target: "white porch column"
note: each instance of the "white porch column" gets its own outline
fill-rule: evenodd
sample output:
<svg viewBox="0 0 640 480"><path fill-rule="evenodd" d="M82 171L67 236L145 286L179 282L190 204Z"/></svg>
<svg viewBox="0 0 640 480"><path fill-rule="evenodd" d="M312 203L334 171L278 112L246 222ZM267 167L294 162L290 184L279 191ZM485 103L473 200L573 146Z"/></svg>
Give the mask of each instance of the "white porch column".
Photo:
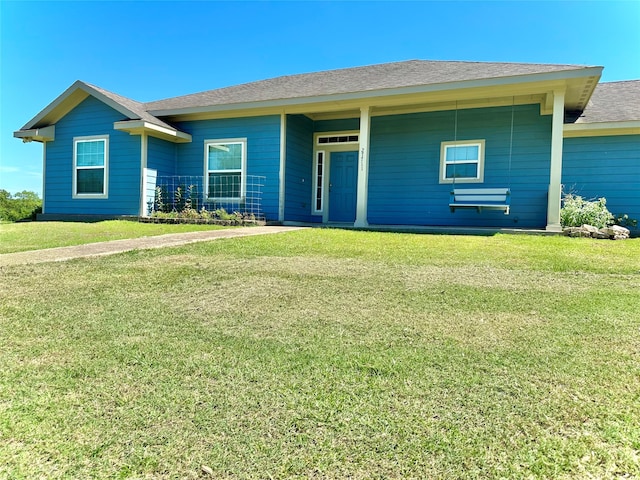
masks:
<svg viewBox="0 0 640 480"><path fill-rule="evenodd" d="M547 220L546 230L560 232L562 229L560 223L561 190L562 172L563 138L564 110L565 91L553 91L553 98L552 132L551 145L550 180L548 195Z"/></svg>
<svg viewBox="0 0 640 480"><path fill-rule="evenodd" d="M142 132L140 137L141 143L141 156L140 175L141 179L140 188L140 197L139 216L144 217L149 216L148 207L146 203L147 175L146 176L147 170L148 142L147 133Z"/></svg>
<svg viewBox="0 0 640 480"><path fill-rule="evenodd" d="M286 114L281 112L280 131L280 156L279 179L279 197L278 220L280 222L284 221L285 205L285 196L286 162Z"/></svg>
<svg viewBox="0 0 640 480"><path fill-rule="evenodd" d="M46 214L46 181L47 171L46 167L47 157L47 141L43 141L43 151L42 184L42 214Z"/></svg>
<svg viewBox="0 0 640 480"><path fill-rule="evenodd" d="M370 126L370 106L361 107L359 145L358 173L357 182L357 198L355 227L364 227L368 226L367 215L368 184L369 160Z"/></svg>

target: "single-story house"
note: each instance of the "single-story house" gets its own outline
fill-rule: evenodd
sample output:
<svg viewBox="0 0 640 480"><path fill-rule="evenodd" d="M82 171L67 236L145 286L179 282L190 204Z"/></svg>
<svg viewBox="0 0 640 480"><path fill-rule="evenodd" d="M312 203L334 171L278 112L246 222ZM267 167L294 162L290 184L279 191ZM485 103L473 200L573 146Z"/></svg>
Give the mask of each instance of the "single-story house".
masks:
<svg viewBox="0 0 640 480"><path fill-rule="evenodd" d="M396 225L560 229L561 194L570 192L589 198L606 197L610 211L640 219L640 80L599 84L603 66L415 60L279 77L179 97L141 103L78 80L14 134L15 138L43 143L43 218L146 216L154 209L178 196L193 198L198 208L221 207L255 211L270 221L339 224L359 226Z"/></svg>

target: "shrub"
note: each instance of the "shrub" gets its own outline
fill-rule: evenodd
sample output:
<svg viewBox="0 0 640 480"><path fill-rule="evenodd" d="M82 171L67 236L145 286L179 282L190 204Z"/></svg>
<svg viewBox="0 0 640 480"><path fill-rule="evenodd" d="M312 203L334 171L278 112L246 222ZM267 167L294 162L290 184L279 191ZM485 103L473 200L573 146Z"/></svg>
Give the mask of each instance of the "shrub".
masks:
<svg viewBox="0 0 640 480"><path fill-rule="evenodd" d="M613 219L614 224L630 229L631 228L636 228L638 225L638 220L631 218L626 214L615 214Z"/></svg>
<svg viewBox="0 0 640 480"><path fill-rule="evenodd" d="M161 212L165 213L169 211L168 208L170 206L163 201L168 198L168 193L165 187L157 186L155 189L155 196L152 211L155 212Z"/></svg>
<svg viewBox="0 0 640 480"><path fill-rule="evenodd" d="M172 223L212 223L224 225L244 225L255 224L259 221L252 212L245 214L235 211L231 213L224 208L217 208L209 212L201 203L197 185L191 184L189 185L181 185L171 192L166 186L159 186L155 188L154 199L148 203L151 209L151 218Z"/></svg>
<svg viewBox="0 0 640 480"><path fill-rule="evenodd" d="M186 207L181 211L179 213L179 218L196 219L197 219L201 218L200 213L196 210L190 207Z"/></svg>
<svg viewBox="0 0 640 480"><path fill-rule="evenodd" d="M614 223L614 215L606 208L606 199L603 197L593 201L586 200L579 196L571 194L566 194L563 199L563 206L560 213L561 226L566 227L578 227L586 224L594 226L598 228L603 228Z"/></svg>
<svg viewBox="0 0 640 480"><path fill-rule="evenodd" d="M234 213L229 213L223 208L217 208L213 213L215 217L220 219L223 220L237 220L237 216L234 211Z"/></svg>
<svg viewBox="0 0 640 480"><path fill-rule="evenodd" d="M151 218L163 220L190 221L200 221L225 225L242 225L255 224L257 220L254 214L243 214L239 212L228 213L224 208L219 208L213 211L208 211L203 207L200 211L190 208L185 208L181 211L175 210L168 212L155 211L151 213Z"/></svg>

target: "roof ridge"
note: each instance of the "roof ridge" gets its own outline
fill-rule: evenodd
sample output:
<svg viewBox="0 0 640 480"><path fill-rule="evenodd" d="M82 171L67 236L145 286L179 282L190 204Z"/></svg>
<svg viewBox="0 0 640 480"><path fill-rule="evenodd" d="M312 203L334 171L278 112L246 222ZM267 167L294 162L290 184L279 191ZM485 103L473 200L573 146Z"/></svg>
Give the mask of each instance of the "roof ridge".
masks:
<svg viewBox="0 0 640 480"><path fill-rule="evenodd" d="M626 83L640 83L640 79L631 79L627 80L622 80L603 82L599 82L598 84L599 86L615 84Z"/></svg>
<svg viewBox="0 0 640 480"><path fill-rule="evenodd" d="M498 65L516 65L539 66L551 66L574 67L583 67L588 68L594 65L575 64L555 63L525 62L499 61L490 61L468 60L418 60L423 61L445 63L459 63L474 64L487 65L491 64Z"/></svg>
<svg viewBox="0 0 640 480"><path fill-rule="evenodd" d="M408 60L392 62L388 62L357 66L355 67L346 67L335 69L329 69L316 71L281 75L225 86L211 89L203 90L187 94L155 100L143 103L146 105L156 103L168 100L178 99L182 98L214 91L219 91L232 88L236 88L274 80L298 78L300 77L312 75L317 75L325 73L352 71L379 66L384 66L398 64L404 64L414 62L423 62L423 60L415 59L411 60Z"/></svg>
<svg viewBox="0 0 640 480"><path fill-rule="evenodd" d="M343 93L447 82L457 73L460 79L487 78L481 71L492 71L495 77L512 76L562 70L577 70L594 67L579 65L519 63L513 62L490 62L411 59L407 60L286 75L221 87L168 98L145 102L144 106L148 111L173 109L196 105L201 106L241 103L251 97L270 100L297 97L313 96L323 93ZM475 77L476 70L480 71L479 76ZM484 68L472 68L480 65Z"/></svg>
<svg viewBox="0 0 640 480"><path fill-rule="evenodd" d="M181 95L143 102L145 106L156 104L162 102L200 95L210 92L215 92L222 91L226 89L235 89L270 81L295 79L307 76L314 76L326 74L353 72L366 69L414 64L424 65L429 63L433 64L435 63L451 65L459 64L476 65L495 65L555 67L580 68L591 68L587 65L546 63L508 62L495 62L468 60L426 60L414 58L409 60L400 60L393 62L386 62L361 65L354 67L346 67L329 69L310 72L286 74L252 81L194 92Z"/></svg>
<svg viewBox="0 0 640 480"><path fill-rule="evenodd" d="M112 91L88 82L82 80L78 80L78 82L86 86L94 89L102 93L110 95L127 101L136 103L142 106L144 103L117 93Z"/></svg>
<svg viewBox="0 0 640 480"><path fill-rule="evenodd" d="M150 113L146 107L145 103L130 98L78 79L78 82L91 89L93 89L117 103L137 116L141 119L162 127L174 128L174 127Z"/></svg>

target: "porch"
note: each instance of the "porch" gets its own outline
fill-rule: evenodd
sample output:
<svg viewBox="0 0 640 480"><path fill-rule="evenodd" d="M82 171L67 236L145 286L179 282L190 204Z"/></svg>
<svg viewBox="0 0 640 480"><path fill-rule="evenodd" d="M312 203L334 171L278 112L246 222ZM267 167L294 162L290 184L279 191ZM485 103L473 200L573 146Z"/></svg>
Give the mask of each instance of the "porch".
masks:
<svg viewBox="0 0 640 480"><path fill-rule="evenodd" d="M425 234L436 235L459 235L492 236L498 234L519 234L548 236L561 235L562 232L551 231L544 229L522 228L473 227L441 226L405 225L386 225L370 224L365 227L355 227L352 223L335 222L320 224L316 223L294 222L282 222L282 226L297 227L304 227L355 230L401 233Z"/></svg>
<svg viewBox="0 0 640 480"><path fill-rule="evenodd" d="M562 123L565 100L564 91L554 89L549 92L523 95L501 96L506 92L480 100L476 98L439 98L431 104L426 97L406 99L406 105L392 107L374 102L345 110L304 112L282 115L284 153L281 162L280 221L313 224L346 224L364 229L370 225L409 225L419 227L455 227L546 230L559 232L562 154ZM505 201L501 212L451 210L449 201L452 187L511 191L513 204L508 212ZM474 164L457 156L473 149L478 153Z"/></svg>

